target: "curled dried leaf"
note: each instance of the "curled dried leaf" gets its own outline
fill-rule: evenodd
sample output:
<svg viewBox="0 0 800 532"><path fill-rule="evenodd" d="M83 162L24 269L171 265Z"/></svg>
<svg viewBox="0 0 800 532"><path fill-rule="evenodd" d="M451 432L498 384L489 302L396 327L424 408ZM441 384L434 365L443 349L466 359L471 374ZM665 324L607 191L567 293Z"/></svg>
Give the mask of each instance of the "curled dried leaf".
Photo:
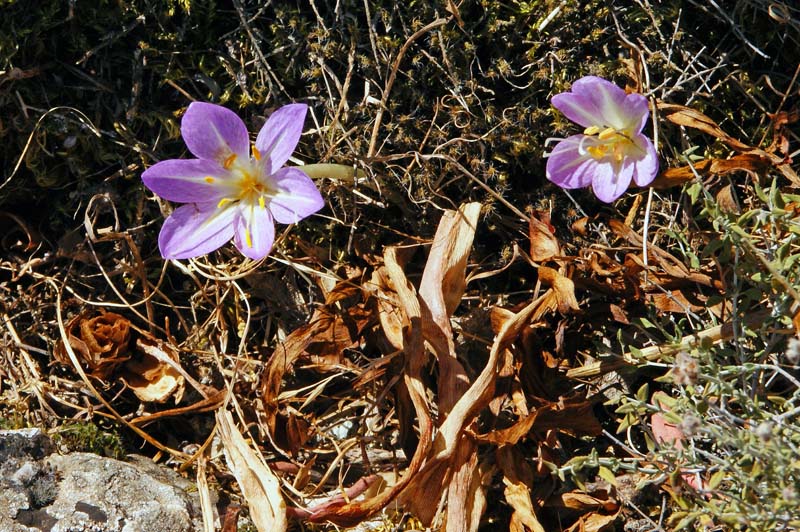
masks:
<svg viewBox="0 0 800 532"><path fill-rule="evenodd" d="M536 262L540 262L548 260L561 255L561 250L557 239L554 234L554 228L550 223L550 218L548 214L536 211L532 213L529 222L530 255L532 260Z"/></svg>
<svg viewBox="0 0 800 532"><path fill-rule="evenodd" d="M137 342L137 346L140 356L126 364L123 379L141 401L162 403L174 395L176 403L182 398L185 380L181 372L177 370L175 366L179 366L179 356L177 350L162 342L140 338Z"/></svg>
<svg viewBox="0 0 800 532"><path fill-rule="evenodd" d="M544 267L539 267L539 278L543 283L552 287L559 312L563 314L580 310L575 294L575 290L574 283L568 278L552 268Z"/></svg>
<svg viewBox="0 0 800 532"><path fill-rule="evenodd" d="M274 532L286 530L288 526L286 505L280 490L280 481L264 462L262 458L249 446L236 426L230 413L222 410L216 416L219 434L228 466L237 480L243 495L249 506L251 519L259 532Z"/></svg>
<svg viewBox="0 0 800 532"><path fill-rule="evenodd" d="M116 368L130 359L128 349L130 338L130 321L119 314L104 312L97 316L89 318L87 313L83 313L70 320L66 327L69 344L78 356L82 366L93 376L103 380L107 379ZM70 366L70 360L63 344L59 343L54 351L55 358L62 364Z"/></svg>

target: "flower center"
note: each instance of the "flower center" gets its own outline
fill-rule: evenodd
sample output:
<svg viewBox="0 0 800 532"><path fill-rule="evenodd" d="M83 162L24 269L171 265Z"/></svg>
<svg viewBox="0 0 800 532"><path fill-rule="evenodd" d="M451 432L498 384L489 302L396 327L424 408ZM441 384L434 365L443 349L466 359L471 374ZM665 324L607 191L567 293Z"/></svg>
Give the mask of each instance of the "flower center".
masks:
<svg viewBox="0 0 800 532"><path fill-rule="evenodd" d="M599 141L597 144L587 147L586 150L594 159L599 160L608 157L612 157L615 162L620 163L629 152L631 148L636 148L629 131L625 130L618 130L612 127L602 128L598 126L591 126L584 129L584 134L588 136L594 137Z"/></svg>
<svg viewBox="0 0 800 532"><path fill-rule="evenodd" d="M258 178L260 177L257 173L250 171L242 171L240 179L237 184L239 191L237 198L238 200L248 202L255 204L257 202L263 209L265 206L265 201L264 196L269 194L268 187Z"/></svg>
<svg viewBox="0 0 800 532"><path fill-rule="evenodd" d="M263 179L262 167L259 163L261 156L257 149L253 146L253 157L240 163L236 154L231 154L223 163L224 168L230 171L236 179L233 187L232 194L221 199L218 204L219 209L228 203L241 202L257 205L262 209L266 209L266 200L275 195L275 191Z"/></svg>

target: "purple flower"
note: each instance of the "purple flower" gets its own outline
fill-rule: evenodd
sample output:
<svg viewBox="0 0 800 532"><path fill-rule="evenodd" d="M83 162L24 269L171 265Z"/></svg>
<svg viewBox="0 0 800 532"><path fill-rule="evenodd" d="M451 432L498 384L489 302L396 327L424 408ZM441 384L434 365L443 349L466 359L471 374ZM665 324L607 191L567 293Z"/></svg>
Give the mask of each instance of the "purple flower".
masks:
<svg viewBox="0 0 800 532"><path fill-rule="evenodd" d="M599 77L587 76L573 83L571 92L554 95L551 104L573 121L584 127L584 133L572 136L559 142L547 157L546 174L548 179L562 188L569 189L581 188L591 185L596 196L604 202L612 202L625 192L632 180L639 186L645 186L652 182L658 171L659 166L657 154L651 141L641 132L649 117L648 101L642 94L627 94L616 85Z"/></svg>
<svg viewBox="0 0 800 532"><path fill-rule="evenodd" d="M235 113L218 105L196 102L190 104L181 122L181 134L189 150L198 159L176 159L159 162L142 173L142 180L149 189L166 200L183 203L166 219L159 236L160 253L166 259L182 259L195 257L212 252L233 238L235 246L247 257L258 260L268 255L275 239L274 222L294 223L320 210L325 204L312 180L297 167L283 167L298 144L307 110L306 104L285 105L273 113L259 132L251 153L249 135L245 125Z"/></svg>

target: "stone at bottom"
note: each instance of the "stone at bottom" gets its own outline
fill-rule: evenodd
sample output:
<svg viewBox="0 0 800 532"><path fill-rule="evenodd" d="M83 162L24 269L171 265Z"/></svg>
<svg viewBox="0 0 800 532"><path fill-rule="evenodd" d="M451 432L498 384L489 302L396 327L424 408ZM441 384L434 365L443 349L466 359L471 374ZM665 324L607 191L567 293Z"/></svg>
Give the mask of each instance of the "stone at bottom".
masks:
<svg viewBox="0 0 800 532"><path fill-rule="evenodd" d="M7 532L192 532L203 530L199 500L192 484L175 473L142 457L131 457L131 461L125 462L86 453L54 454L52 442L38 429L26 429L19 431L0 431L0 531Z"/></svg>

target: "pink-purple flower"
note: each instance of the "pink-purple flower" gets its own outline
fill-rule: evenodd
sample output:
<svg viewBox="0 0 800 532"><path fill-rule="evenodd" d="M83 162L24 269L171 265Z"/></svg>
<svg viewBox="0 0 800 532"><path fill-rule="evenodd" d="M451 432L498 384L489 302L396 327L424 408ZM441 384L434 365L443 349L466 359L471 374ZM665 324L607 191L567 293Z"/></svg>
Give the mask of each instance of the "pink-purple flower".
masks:
<svg viewBox="0 0 800 532"><path fill-rule="evenodd" d="M246 126L234 112L218 105L196 102L189 105L181 123L181 134L189 150L197 159L172 159L157 163L142 174L143 183L157 195L167 200L186 204L174 210L162 227L158 241L161 254L165 259L183 259L197 257L214 251L232 239L241 253L250 259L261 259L269 254L275 239L275 223L294 223L322 209L324 201L312 180L298 167L284 167L299 141L307 111L306 104L291 104L280 108L272 114L261 129L251 150L250 139Z"/></svg>
<svg viewBox="0 0 800 532"><path fill-rule="evenodd" d="M568 118L585 128L583 134L571 136L559 142L547 157L546 174L548 179L562 188L573 189L591 186L597 197L604 202L612 202L623 194L633 182L642 187L651 183L657 174L659 165L656 151L651 141L641 132L650 116L647 99L641 94L627 94L618 86L599 77L587 76L574 82L571 91L553 96L551 103Z"/></svg>

